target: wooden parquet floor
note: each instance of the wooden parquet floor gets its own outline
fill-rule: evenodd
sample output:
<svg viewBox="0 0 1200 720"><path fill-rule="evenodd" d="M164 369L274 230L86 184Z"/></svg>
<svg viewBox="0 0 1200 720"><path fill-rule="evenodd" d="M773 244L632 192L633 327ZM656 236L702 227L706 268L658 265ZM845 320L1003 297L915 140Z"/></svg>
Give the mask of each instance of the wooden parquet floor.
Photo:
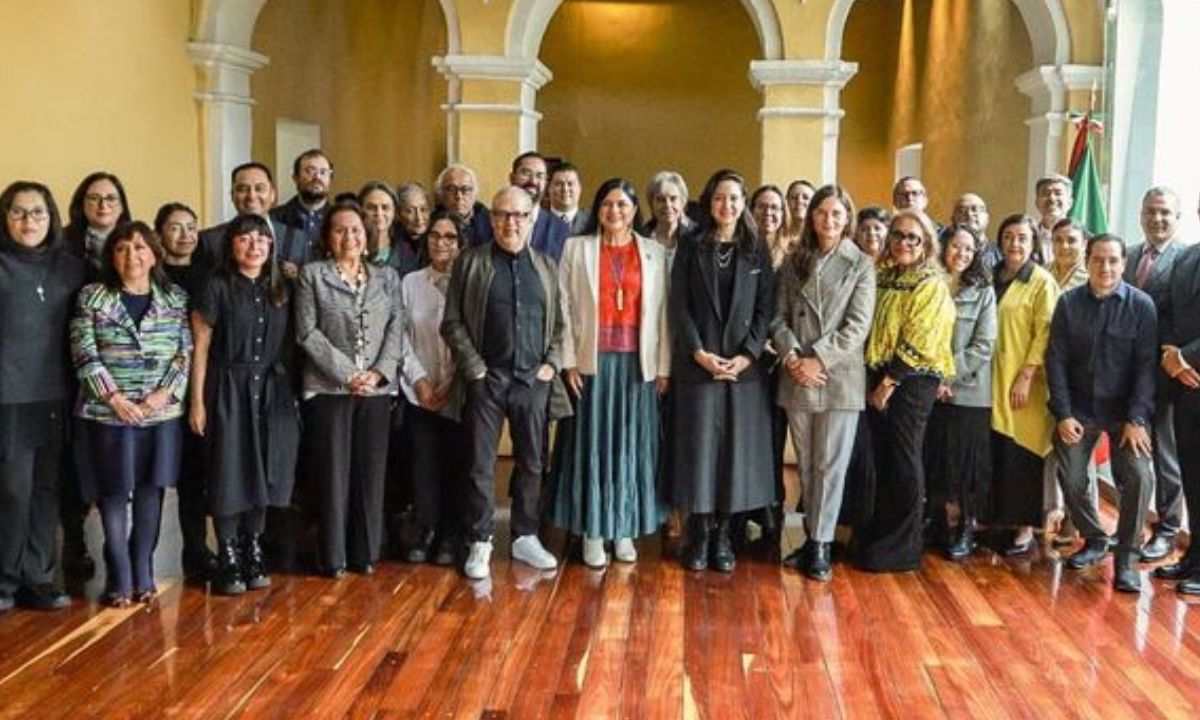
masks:
<svg viewBox="0 0 1200 720"><path fill-rule="evenodd" d="M1112 593L1108 566L1072 573L1051 550L1040 549L1032 559L1009 561L984 550L962 565L929 554L920 573L869 575L839 564L831 584L814 584L764 558L742 558L733 576L684 572L653 538L640 542L641 562L592 572L574 559L557 573L540 573L510 562L500 541L490 582L470 583L452 569L384 563L373 576L349 576L342 580L275 575L271 589L228 599L167 579L157 604L119 612L78 599L71 610L51 615L17 610L0 617L0 718L63 718L717 718L1191 718L1200 717L1200 605L1182 601L1168 586L1148 580L1140 597ZM550 545L563 552L566 538L552 535Z"/></svg>

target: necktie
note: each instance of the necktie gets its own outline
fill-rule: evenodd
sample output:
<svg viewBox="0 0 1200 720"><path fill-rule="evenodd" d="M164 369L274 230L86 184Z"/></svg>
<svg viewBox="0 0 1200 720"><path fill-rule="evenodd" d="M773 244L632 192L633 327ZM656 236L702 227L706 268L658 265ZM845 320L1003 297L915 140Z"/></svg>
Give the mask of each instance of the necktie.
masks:
<svg viewBox="0 0 1200 720"><path fill-rule="evenodd" d="M1140 289L1144 288L1157 257L1158 253L1154 248L1147 247L1144 251L1138 265L1135 276L1135 285Z"/></svg>

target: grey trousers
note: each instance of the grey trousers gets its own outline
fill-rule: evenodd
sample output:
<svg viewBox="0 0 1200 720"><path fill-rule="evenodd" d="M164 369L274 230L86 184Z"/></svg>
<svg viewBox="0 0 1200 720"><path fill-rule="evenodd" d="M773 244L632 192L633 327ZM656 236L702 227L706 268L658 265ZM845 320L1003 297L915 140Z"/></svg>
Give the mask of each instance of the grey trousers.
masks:
<svg viewBox="0 0 1200 720"><path fill-rule="evenodd" d="M1156 401L1156 409L1152 426L1154 473L1154 496L1159 529L1172 534L1181 528L1184 503L1182 477L1178 456L1174 424L1174 404L1167 398L1160 396Z"/></svg>
<svg viewBox="0 0 1200 720"><path fill-rule="evenodd" d="M833 410L822 412L805 412L788 410L788 422L796 453L805 510L806 531L809 537L818 542L832 542L842 502L846 473L851 459L860 411Z"/></svg>
<svg viewBox="0 0 1200 720"><path fill-rule="evenodd" d="M1090 489L1091 482L1087 474L1088 463L1101 432L1107 430L1111 443L1111 461L1114 479L1119 495L1119 516L1117 532L1118 551L1136 552L1141 548L1142 532L1154 483L1150 457L1135 457L1131 447L1120 447L1121 425L1117 424L1106 428L1084 422L1084 432L1081 441L1073 445L1065 445L1056 432L1054 438L1055 453L1058 460L1067 509L1072 520L1084 538L1090 540L1103 538L1107 535L1100 523L1098 511L1091 498Z"/></svg>

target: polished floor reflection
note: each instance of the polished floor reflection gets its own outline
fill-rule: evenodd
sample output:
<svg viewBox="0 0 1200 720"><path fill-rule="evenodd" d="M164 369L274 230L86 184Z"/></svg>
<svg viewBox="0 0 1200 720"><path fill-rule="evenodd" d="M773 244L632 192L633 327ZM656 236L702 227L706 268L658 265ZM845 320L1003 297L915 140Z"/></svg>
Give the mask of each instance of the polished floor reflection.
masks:
<svg viewBox="0 0 1200 720"><path fill-rule="evenodd" d="M1110 563L1079 573L1068 571L1054 552L1040 548L1031 559L1011 561L984 550L962 565L928 555L922 572L877 577L838 565L831 584L814 584L762 557L743 557L734 575L688 574L662 555L661 539L639 542L640 563L593 572L574 560L558 573L541 573L510 563L501 538L490 581L472 584L450 569L384 563L373 576L349 576L339 581L303 576L275 576L272 588L231 600L167 577L156 605L116 611L79 599L69 611L51 615L17 610L0 617L0 717L9 718L342 718L460 717L465 718L928 718L1200 718L1200 605L1183 602L1168 586L1147 580L1140 598L1110 591ZM565 537L549 536L552 549L565 551ZM162 545L166 556L177 541L168 530Z"/></svg>

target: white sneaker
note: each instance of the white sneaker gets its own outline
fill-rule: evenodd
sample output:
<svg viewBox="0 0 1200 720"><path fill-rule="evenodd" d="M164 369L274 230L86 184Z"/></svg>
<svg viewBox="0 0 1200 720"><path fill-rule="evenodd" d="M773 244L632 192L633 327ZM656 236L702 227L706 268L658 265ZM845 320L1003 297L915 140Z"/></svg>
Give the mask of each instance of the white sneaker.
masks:
<svg viewBox="0 0 1200 720"><path fill-rule="evenodd" d="M490 577L490 559L493 548L492 541L474 541L470 543L469 554L463 566L463 572L470 580L480 580Z"/></svg>
<svg viewBox="0 0 1200 720"><path fill-rule="evenodd" d="M633 563L637 561L637 550L631 538L617 538L614 543L614 556L618 561L626 563Z"/></svg>
<svg viewBox="0 0 1200 720"><path fill-rule="evenodd" d="M583 541L583 550L582 552L584 564L591 568L598 569L604 568L607 565L608 561L604 548L604 542L602 538L592 538L584 536Z"/></svg>
<svg viewBox="0 0 1200 720"><path fill-rule="evenodd" d="M511 550L512 559L526 564L540 570L552 570L558 567L557 559L543 547L538 537L534 534L518 536L512 543Z"/></svg>

